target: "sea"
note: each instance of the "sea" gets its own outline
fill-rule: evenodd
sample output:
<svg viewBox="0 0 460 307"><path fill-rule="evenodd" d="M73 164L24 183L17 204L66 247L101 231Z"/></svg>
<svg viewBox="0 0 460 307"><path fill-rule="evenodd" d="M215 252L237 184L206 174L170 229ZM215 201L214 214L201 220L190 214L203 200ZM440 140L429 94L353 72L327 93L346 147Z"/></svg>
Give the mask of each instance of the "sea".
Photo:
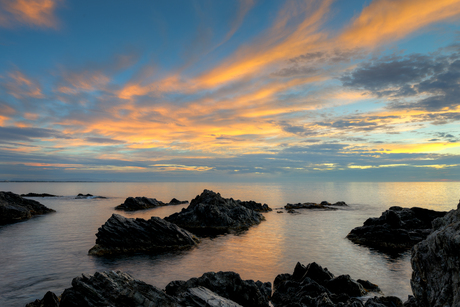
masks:
<svg viewBox="0 0 460 307"><path fill-rule="evenodd" d="M354 227L361 226L368 217L378 217L391 206L416 207L447 211L457 208L460 196L460 182L329 182L234 183L204 182L153 182L149 183L117 182L0 182L0 191L10 191L18 194L35 193L48 193L62 196L54 198L32 198L57 212L35 217L26 221L0 226L0 306L22 306L36 299L42 298L47 291L52 291L58 295L71 286L72 279L83 274L93 274L97 271L118 270L126 272L138 279L162 289L171 281L188 279L201 276L204 272L233 271L239 273L242 278L272 283L278 274L292 273L297 262L305 265L315 262L331 271L334 275L349 274L351 278L368 280L378 285L383 290L381 294L371 293L370 296L379 295L396 296L405 301L411 293L410 282L411 275L410 252L394 255L387 254L351 242L345 237ZM174 198L191 201L205 189L220 193L223 197L267 203L274 210L264 214L266 220L244 232L203 239L197 247L184 251L154 255L138 254L104 258L88 255L88 251L95 243L97 230L115 213L128 217L148 219L152 216L165 217L179 211L189 204L162 207L134 212L116 211L114 207L124 202L127 197L144 196L167 202ZM349 205L336 211L308 210L298 210L297 214L287 213L284 207L287 203L320 202L324 200L330 202L344 201ZM108 197L104 199L74 199L78 193Z"/></svg>

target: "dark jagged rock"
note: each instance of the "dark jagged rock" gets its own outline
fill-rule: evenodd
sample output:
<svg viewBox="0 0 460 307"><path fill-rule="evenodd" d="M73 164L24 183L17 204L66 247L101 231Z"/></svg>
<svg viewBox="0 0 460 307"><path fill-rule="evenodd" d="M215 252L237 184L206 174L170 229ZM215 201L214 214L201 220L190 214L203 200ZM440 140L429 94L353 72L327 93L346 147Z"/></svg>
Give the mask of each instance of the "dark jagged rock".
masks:
<svg viewBox="0 0 460 307"><path fill-rule="evenodd" d="M204 190L202 194L193 199L188 207L183 209L180 213L175 213L164 219L168 221L199 235L215 235L217 234L245 230L254 225L258 224L265 219L263 215L245 207L233 199L228 199L224 198L218 193L208 190Z"/></svg>
<svg viewBox="0 0 460 307"><path fill-rule="evenodd" d="M28 307L59 307L59 299L53 292L49 291L48 291L43 298L42 300L38 299L31 303L29 303L25 306Z"/></svg>
<svg viewBox="0 0 460 307"><path fill-rule="evenodd" d="M45 193L29 193L25 194L22 194L19 196L24 197L43 197L41 198L48 197L59 197L61 196Z"/></svg>
<svg viewBox="0 0 460 307"><path fill-rule="evenodd" d="M179 306L177 299L166 294L162 290L138 280L123 272L106 271L101 273L97 272L93 275L83 275L72 280L72 287L64 291L61 298L60 307L86 307L109 306L115 307L136 306L169 306L174 307Z"/></svg>
<svg viewBox="0 0 460 307"><path fill-rule="evenodd" d="M178 298L182 306L193 307L243 307L235 302L218 295L210 290L204 287L198 286L200 287L190 288L180 294Z"/></svg>
<svg viewBox="0 0 460 307"><path fill-rule="evenodd" d="M189 202L187 201L181 201L175 198L174 198L167 204L170 205L174 205L185 204Z"/></svg>
<svg viewBox="0 0 460 307"><path fill-rule="evenodd" d="M162 206L171 205L177 205L181 204L188 203L188 201L180 201L175 198L172 199L169 203L165 203L154 198L140 197L128 197L124 202L124 203L119 205L114 208L118 210L130 211L134 211L147 209L154 208Z"/></svg>
<svg viewBox="0 0 460 307"><path fill-rule="evenodd" d="M200 287L204 287L221 296L237 303L243 306L250 307L268 307L271 293L271 283L263 283L259 281L255 282L252 280L242 280L239 274L232 272L208 272L197 278L193 278L187 281L174 281L168 284L165 289L167 294L173 296L181 296L185 292L192 288Z"/></svg>
<svg viewBox="0 0 460 307"><path fill-rule="evenodd" d="M380 297L376 297L368 299L365 304L364 307L403 307L403 303L402 302L398 297L390 296L384 296Z"/></svg>
<svg viewBox="0 0 460 307"><path fill-rule="evenodd" d="M411 263L413 271L411 281L412 290L419 307L444 306L449 307L460 306L460 202L457 209L451 211L443 217L437 219L433 221L433 232L423 241L414 246L411 257Z"/></svg>
<svg viewBox="0 0 460 307"><path fill-rule="evenodd" d="M257 212L268 212L273 210L266 204L257 203L257 202L250 200L252 201L244 201L236 200L237 203L249 209L253 210Z"/></svg>
<svg viewBox="0 0 460 307"><path fill-rule="evenodd" d="M444 216L447 212L442 212L415 207L411 208L405 208L394 206L383 212L379 218L370 218L365 221L363 226L354 228L346 237L354 243L364 245L385 251L396 252L403 251L408 249L425 238L431 231L431 222L436 218Z"/></svg>
<svg viewBox="0 0 460 307"><path fill-rule="evenodd" d="M6 192L0 191L0 225L5 224L17 222L23 220L29 219L35 215L40 215L48 213L55 212L55 210L48 208L40 203L34 200L23 198L17 194L10 192Z"/></svg>
<svg viewBox="0 0 460 307"><path fill-rule="evenodd" d="M274 283L274 292L272 298L272 302L275 307L284 306L329 306L333 307L338 306L346 307L344 306L362 307L363 305L360 301L350 297L357 297L365 295L368 291L359 283L351 279L349 275L343 275L336 277L324 267L324 269L318 264L313 262L306 266L298 263L295 268L293 274L281 274L276 277Z"/></svg>
<svg viewBox="0 0 460 307"><path fill-rule="evenodd" d="M285 209L312 209L331 210L336 210L338 209L333 207L342 206L348 206L345 202L341 201L332 204L326 201L322 201L322 202L318 204L319 203L308 202L304 203L290 204L288 203L285 207Z"/></svg>
<svg viewBox="0 0 460 307"><path fill-rule="evenodd" d="M95 196L91 194L83 194L79 193L75 198L76 199L106 199L106 197L100 196Z"/></svg>
<svg viewBox="0 0 460 307"><path fill-rule="evenodd" d="M152 217L148 220L137 218L126 218L117 214L113 214L102 227L98 229L97 237L95 246L89 250L89 254L98 256L139 252L153 253L188 248L196 245L199 241L194 235L176 225L157 217Z"/></svg>
<svg viewBox="0 0 460 307"><path fill-rule="evenodd" d="M367 280L363 280L359 279L356 281L368 292L381 292L381 290L378 285L374 284Z"/></svg>
<svg viewBox="0 0 460 307"><path fill-rule="evenodd" d="M410 295L409 294L408 299L406 302L404 302L403 306L406 307L419 307L417 302L414 296Z"/></svg>

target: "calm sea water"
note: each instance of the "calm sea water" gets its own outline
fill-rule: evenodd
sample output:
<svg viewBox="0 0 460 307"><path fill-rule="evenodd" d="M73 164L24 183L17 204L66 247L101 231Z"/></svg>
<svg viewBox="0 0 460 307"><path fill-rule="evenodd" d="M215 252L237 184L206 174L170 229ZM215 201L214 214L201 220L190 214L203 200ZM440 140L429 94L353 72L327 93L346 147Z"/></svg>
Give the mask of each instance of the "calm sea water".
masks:
<svg viewBox="0 0 460 307"><path fill-rule="evenodd" d="M305 264L316 262L336 275L349 274L355 279L366 279L378 284L386 295L395 295L405 300L411 292L409 282L411 273L409 252L395 258L349 242L345 237L352 228L359 226L369 217L375 217L391 206L420 207L446 211L456 208L460 193L460 183L271 183L267 184L207 183L0 183L0 191L11 191L15 193L50 193L64 196L59 198L35 198L40 202L58 212L37 217L27 221L0 227L0 306L23 306L27 303L43 296L49 289L59 295L71 285L71 279L84 273L89 274L104 270L122 270L141 280L163 289L169 281L200 276L207 271L236 271L242 278L272 282L278 273L292 273L297 261ZM174 197L181 200L191 200L204 189L220 192L223 197L267 203L272 208L282 208L286 203L332 201L342 200L349 204L348 208L335 211L302 211L298 214L279 213L275 210L264 214L267 220L239 235L229 235L203 240L199 246L191 250L161 255L141 255L123 256L107 259L90 256L86 253L95 243L97 229L115 212L128 217L140 217L148 219L152 216L165 217L188 205L171 206L130 213L117 212L113 208L130 196L147 196L166 202ZM79 193L107 196L107 199L73 199Z"/></svg>

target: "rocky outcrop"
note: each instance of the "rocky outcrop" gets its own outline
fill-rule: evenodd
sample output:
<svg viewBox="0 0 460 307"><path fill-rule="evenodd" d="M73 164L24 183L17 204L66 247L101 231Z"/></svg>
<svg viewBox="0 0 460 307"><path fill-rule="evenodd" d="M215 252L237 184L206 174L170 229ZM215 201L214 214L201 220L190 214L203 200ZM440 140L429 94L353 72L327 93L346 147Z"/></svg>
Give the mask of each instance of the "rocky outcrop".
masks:
<svg viewBox="0 0 460 307"><path fill-rule="evenodd" d="M120 271L106 271L104 272L97 272L93 275L83 275L72 280L72 287L67 289L62 293L60 301L54 293L48 292L43 299L30 303L26 307L89 307L110 306L114 307L137 306L192 307L217 307L268 306L268 297L261 306L259 297L252 297L268 295L271 291L271 284L266 285L260 282L242 281L238 274L231 272L207 273L201 277L192 281L172 282L173 287L169 286L169 291L164 291L142 281L135 279L128 274ZM246 305L241 305L228 297L233 297L246 303ZM198 284L205 283L207 287Z"/></svg>
<svg viewBox="0 0 460 307"><path fill-rule="evenodd" d="M271 294L271 282L263 283L260 281L255 282L252 280L242 280L239 274L232 272L208 272L197 278L193 278L187 281L173 281L166 286L166 293L172 296L183 296L183 293L189 291L189 289L199 287L204 287L219 295L246 307L268 307Z"/></svg>
<svg viewBox="0 0 460 307"><path fill-rule="evenodd" d="M172 205L177 205L181 204L188 203L188 201L180 201L175 198L172 199L169 203L165 203L154 198L140 197L128 197L124 202L124 203L119 205L114 208L118 210L133 211L142 210L161 206Z"/></svg>
<svg viewBox="0 0 460 307"><path fill-rule="evenodd" d="M60 303L59 299L53 292L49 291L48 291L43 298L44 299L38 299L31 303L29 303L25 306L28 307L59 307L59 303Z"/></svg>
<svg viewBox="0 0 460 307"><path fill-rule="evenodd" d="M136 279L125 273L121 272L108 271L106 272L97 272L93 275L83 275L72 280L72 287L64 291L61 297L61 301L59 307L85 307L108 306L118 307L131 306L169 306L174 307L179 305L177 299L166 294L161 290L153 286Z"/></svg>
<svg viewBox="0 0 460 307"><path fill-rule="evenodd" d="M412 250L411 264L413 269L411 284L412 289L415 299L420 307L442 306L447 307L460 306L460 202L457 209L451 211L443 217L436 219L432 222L433 228L433 232L423 241L414 246Z"/></svg>
<svg viewBox="0 0 460 307"><path fill-rule="evenodd" d="M6 192L0 191L0 225L5 224L17 222L23 220L29 219L35 215L40 215L48 213L55 212L55 210L48 208L37 201L23 198L17 194L10 192Z"/></svg>
<svg viewBox="0 0 460 307"><path fill-rule="evenodd" d="M106 199L106 197L102 196L97 196L90 194L83 194L79 193L75 198L76 199Z"/></svg>
<svg viewBox="0 0 460 307"><path fill-rule="evenodd" d="M21 194L20 196L23 197L42 197L40 198L49 197L59 197L61 196L45 193L29 193L25 194Z"/></svg>
<svg viewBox="0 0 460 307"><path fill-rule="evenodd" d="M206 236L229 232L245 230L254 225L259 223L266 218L261 214L240 204L241 203L232 199L223 198L220 194L209 190L204 190L202 194L193 199L188 207L183 209L180 213L175 213L164 219L190 231L197 234Z"/></svg>
<svg viewBox="0 0 460 307"><path fill-rule="evenodd" d="M89 250L89 254L100 256L115 254L122 254L138 252L154 253L182 249L195 246L199 241L194 235L172 223L166 221L158 217L152 217L148 220L137 218L126 218L117 214L113 214L102 227L98 229L97 237L95 246Z"/></svg>
<svg viewBox="0 0 460 307"><path fill-rule="evenodd" d="M363 226L355 228L347 235L348 239L355 243L364 245L385 251L394 252L404 251L411 248L412 246L426 238L432 229L431 222L435 219L443 216L447 213L415 207L411 208L405 208L394 206L383 212L379 218L370 218L365 221Z"/></svg>
<svg viewBox="0 0 460 307"><path fill-rule="evenodd" d="M345 202L341 201L332 204L326 201L322 201L320 204L311 202L292 204L288 203L285 207L285 209L289 210L296 209L313 209L332 210L336 210L338 209L334 207L339 207L348 206Z"/></svg>
<svg viewBox="0 0 460 307"><path fill-rule="evenodd" d="M298 263L295 268L293 274L281 274L277 276L274 282L274 292L272 298L272 302L275 307L284 306L291 304L302 304L308 306L363 306L362 302L352 298L362 296L371 291L374 291L377 286L367 281L360 283L350 278L350 275L341 275L336 277L324 267L324 269L314 261L306 266ZM363 283L372 285L372 289L367 289L363 287Z"/></svg>

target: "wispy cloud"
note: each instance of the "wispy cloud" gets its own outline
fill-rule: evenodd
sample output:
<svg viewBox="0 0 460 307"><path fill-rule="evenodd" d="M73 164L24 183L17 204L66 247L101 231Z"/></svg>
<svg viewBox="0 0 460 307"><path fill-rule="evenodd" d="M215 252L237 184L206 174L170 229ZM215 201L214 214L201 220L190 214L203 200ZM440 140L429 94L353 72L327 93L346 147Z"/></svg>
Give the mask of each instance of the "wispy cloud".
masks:
<svg viewBox="0 0 460 307"><path fill-rule="evenodd" d="M55 12L56 8L61 0L2 0L0 3L0 26L7 27L13 27L17 25L25 25L42 28L57 28L59 24L58 18L56 17Z"/></svg>

